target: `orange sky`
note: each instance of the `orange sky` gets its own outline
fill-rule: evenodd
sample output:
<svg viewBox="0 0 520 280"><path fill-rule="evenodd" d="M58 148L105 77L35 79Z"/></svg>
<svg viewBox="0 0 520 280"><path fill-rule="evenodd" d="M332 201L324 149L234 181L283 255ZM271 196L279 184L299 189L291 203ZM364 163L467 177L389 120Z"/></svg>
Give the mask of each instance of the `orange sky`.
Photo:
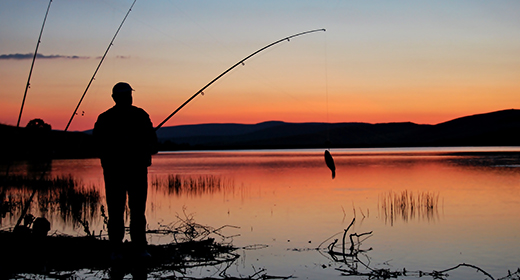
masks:
<svg viewBox="0 0 520 280"><path fill-rule="evenodd" d="M405 121L434 124L466 115L519 107L520 69L518 30L520 19L514 11L520 10L517 2L479 3L466 1L456 2L396 3L378 2L373 3L302 1L256 3L223 1L217 5L209 0L191 3L177 1L149 4L137 1L87 94L69 130L84 130L92 128L97 115L111 106L110 89L118 81L128 81L135 89L134 104L148 111L154 124L158 124L178 106L224 70L259 48L284 37L307 30L324 28L328 31L305 35L280 44L254 57L217 82L175 116L167 125L220 122L255 123L270 120L293 122L396 122ZM108 3L92 3L73 1L52 3L38 53L46 56L56 55L62 58L40 58L36 60L21 122L22 126L34 118L42 118L56 129L64 128L116 30L133 1L119 0ZM32 59L14 59L14 54L33 54L48 2L2 1L0 5L0 99L0 123L16 124Z"/></svg>

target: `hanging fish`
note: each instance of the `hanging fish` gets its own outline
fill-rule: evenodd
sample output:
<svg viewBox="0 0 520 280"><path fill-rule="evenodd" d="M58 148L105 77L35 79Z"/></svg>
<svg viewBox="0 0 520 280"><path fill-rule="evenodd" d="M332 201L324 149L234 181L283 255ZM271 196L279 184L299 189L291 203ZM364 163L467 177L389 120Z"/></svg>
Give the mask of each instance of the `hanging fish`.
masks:
<svg viewBox="0 0 520 280"><path fill-rule="evenodd" d="M335 171L336 170L334 161L332 157L332 156L328 150L325 150L324 156L327 167L331 170L332 174L332 179L334 179L336 174Z"/></svg>

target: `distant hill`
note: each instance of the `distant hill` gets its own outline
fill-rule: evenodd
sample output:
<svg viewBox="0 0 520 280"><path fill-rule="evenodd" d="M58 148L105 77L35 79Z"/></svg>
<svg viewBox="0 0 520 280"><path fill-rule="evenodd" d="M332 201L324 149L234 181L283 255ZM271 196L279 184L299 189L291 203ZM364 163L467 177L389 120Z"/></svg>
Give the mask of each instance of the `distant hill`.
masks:
<svg viewBox="0 0 520 280"><path fill-rule="evenodd" d="M435 125L422 125L409 122L372 124L368 123L289 123L278 121L272 121L255 124L206 124L163 127L157 131L161 150L238 149L315 148L384 147L421 147L444 146L520 146L520 110L511 109L462 117ZM94 156L94 149L91 132L38 131L0 124L0 160L37 157L58 158L81 158Z"/></svg>
<svg viewBox="0 0 520 280"><path fill-rule="evenodd" d="M463 117L435 125L422 125L409 122L372 124L366 123L290 123L275 121L249 125L243 124L212 124L186 125L160 128L157 133L161 142L165 142L164 148L168 150L168 145L184 149L197 149L201 148L214 149L287 148L355 147L386 147L449 146L465 146L520 145L520 110L512 109Z"/></svg>

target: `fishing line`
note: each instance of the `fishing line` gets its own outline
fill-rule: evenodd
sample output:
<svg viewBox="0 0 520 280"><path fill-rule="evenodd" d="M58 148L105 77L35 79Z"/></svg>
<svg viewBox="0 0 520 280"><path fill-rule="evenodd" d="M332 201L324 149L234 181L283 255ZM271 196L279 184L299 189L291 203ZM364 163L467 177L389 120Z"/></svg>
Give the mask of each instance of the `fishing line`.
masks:
<svg viewBox="0 0 520 280"><path fill-rule="evenodd" d="M325 77L325 86L326 106L326 111L327 131L327 147L329 151L331 146L330 133L330 129L329 108L329 100L328 79L328 56L327 45L328 47L327 41L327 37L326 39L327 34L325 34L324 58L325 67L324 71Z"/></svg>
<svg viewBox="0 0 520 280"><path fill-rule="evenodd" d="M126 14L123 20L119 26L114 36L108 46L97 67L86 88L75 109L64 131L67 131L79 108L88 90L94 79L108 52L112 46L114 41L123 25L137 0L134 0L132 4Z"/></svg>
<svg viewBox="0 0 520 280"><path fill-rule="evenodd" d="M327 45L327 40L325 40L325 48L324 46L325 52L325 88L326 104L327 134L327 138L326 142L327 148L324 153L324 157L327 167L331 170L332 174L332 179L334 179L336 175L336 169L335 165L334 160L330 152L331 143L330 138L330 130L329 109L329 105L328 82L328 68Z"/></svg>
<svg viewBox="0 0 520 280"><path fill-rule="evenodd" d="M26 86L21 106L17 123L17 127L19 127L25 102L26 98L27 92L30 86L30 81L33 69L39 46L41 42L41 39L44 28L48 14L52 1L53 0L50 0L48 5L44 19L39 36L34 54Z"/></svg>

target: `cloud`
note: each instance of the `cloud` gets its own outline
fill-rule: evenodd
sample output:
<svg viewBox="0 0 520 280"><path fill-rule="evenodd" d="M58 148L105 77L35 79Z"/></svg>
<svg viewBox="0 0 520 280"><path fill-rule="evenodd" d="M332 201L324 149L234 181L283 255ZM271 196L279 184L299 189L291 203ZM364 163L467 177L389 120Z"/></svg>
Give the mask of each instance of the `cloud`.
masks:
<svg viewBox="0 0 520 280"><path fill-rule="evenodd" d="M129 59L132 57L130 56L117 55L116 58L117 59ZM99 60L103 58L103 56L97 56L95 59Z"/></svg>
<svg viewBox="0 0 520 280"><path fill-rule="evenodd" d="M71 56L63 55L49 55L37 54L36 58L41 59L87 59L91 58L87 56L79 56L75 55ZM12 59L17 60L32 59L34 55L33 53L29 53L25 54L15 53L17 54L4 54L0 55L0 60L5 60Z"/></svg>

